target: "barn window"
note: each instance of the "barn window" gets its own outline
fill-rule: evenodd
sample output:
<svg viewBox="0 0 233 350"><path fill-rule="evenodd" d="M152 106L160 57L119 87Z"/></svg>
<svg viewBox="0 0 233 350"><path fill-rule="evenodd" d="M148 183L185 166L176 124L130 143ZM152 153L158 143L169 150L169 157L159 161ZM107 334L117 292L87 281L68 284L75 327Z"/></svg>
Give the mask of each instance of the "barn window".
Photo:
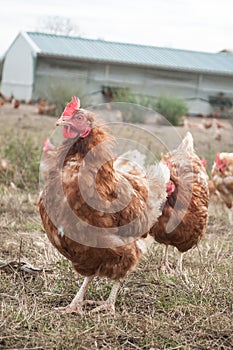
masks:
<svg viewBox="0 0 233 350"><path fill-rule="evenodd" d="M106 101L112 101L113 97L113 92L111 87L109 86L102 86L102 93Z"/></svg>
<svg viewBox="0 0 233 350"><path fill-rule="evenodd" d="M102 89L102 93L105 98L106 101L108 102L112 101L119 102L135 102L134 94L131 92L130 88L121 87L103 86Z"/></svg>
<svg viewBox="0 0 233 350"><path fill-rule="evenodd" d="M233 106L232 99L231 99L223 94L225 93L218 93L217 95L209 96L209 102L213 108L222 112L223 112L230 109Z"/></svg>

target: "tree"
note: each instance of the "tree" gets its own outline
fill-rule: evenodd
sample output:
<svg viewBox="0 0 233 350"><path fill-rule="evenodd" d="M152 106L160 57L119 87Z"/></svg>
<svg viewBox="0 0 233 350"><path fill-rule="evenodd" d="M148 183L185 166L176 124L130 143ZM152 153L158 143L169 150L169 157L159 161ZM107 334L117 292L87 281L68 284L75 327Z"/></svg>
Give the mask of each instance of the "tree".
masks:
<svg viewBox="0 0 233 350"><path fill-rule="evenodd" d="M41 32L45 32L47 33L61 35L71 36L75 36L79 35L79 30L78 26L74 24L70 18L58 16L46 16L48 17L43 17L39 20L38 25L37 31Z"/></svg>

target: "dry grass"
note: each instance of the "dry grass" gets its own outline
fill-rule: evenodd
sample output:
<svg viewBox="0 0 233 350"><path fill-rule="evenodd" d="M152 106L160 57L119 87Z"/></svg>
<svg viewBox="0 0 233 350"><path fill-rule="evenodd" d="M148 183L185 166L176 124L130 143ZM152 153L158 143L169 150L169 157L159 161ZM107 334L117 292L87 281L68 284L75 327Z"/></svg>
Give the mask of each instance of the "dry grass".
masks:
<svg viewBox="0 0 233 350"><path fill-rule="evenodd" d="M28 262L39 268L50 268L51 272L41 272L34 276L15 271L8 273L2 272L1 295L2 299L1 349L149 349L231 349L233 344L232 333L232 311L233 289L232 274L233 252L233 235L224 220L219 220L211 215L207 235L200 245L200 257L197 249L187 253L184 261L185 271L183 276L172 277L163 275L157 270L162 253L162 247L156 243L143 259L138 267L123 283L117 301L117 312L115 318L104 314L90 316L87 309L85 316L73 315L62 315L52 309L55 307L68 304L81 284L82 278L74 274L67 261L54 250L47 240L46 236L39 227L39 222L36 211L33 216L29 211L28 220L23 222L24 229L20 231L20 223L16 220L14 228L5 228L2 234L3 245L1 249L2 259L7 261L18 260ZM111 282L96 279L88 292L87 297L96 300L106 298L110 289ZM20 219L25 208L15 207ZM171 255L174 262L177 256L175 250Z"/></svg>
<svg viewBox="0 0 233 350"><path fill-rule="evenodd" d="M160 273L158 267L162 254L162 245L155 244L141 262L137 269L126 278L118 295L115 318L104 313L90 316L87 309L85 315L64 315L55 311L53 307L65 305L70 302L82 282L82 277L75 275L69 264L50 244L41 227L36 205L37 194L27 189L12 188L3 184L0 188L1 200L0 213L1 237L0 260L9 262L14 260L27 262L40 269L39 273L33 275L14 270L8 273L1 269L1 316L0 349L49 349L69 350L74 349L160 349L173 349L224 350L233 348L232 327L232 318L233 284L232 277L233 255L233 231L227 221L226 213L221 210L217 212L213 204L210 208L210 218L206 235L199 247L200 252L196 249L187 253L184 259L184 274L180 276L167 276ZM96 279L88 291L87 298L98 300L107 298L112 283L102 279ZM36 127L32 128L31 135L36 140L43 139L46 135L40 120L35 116ZM178 253L171 249L171 261L175 263ZM29 117L21 122L28 127L33 117ZM55 119L44 118L48 122L51 128ZM22 128L17 132L22 132Z"/></svg>

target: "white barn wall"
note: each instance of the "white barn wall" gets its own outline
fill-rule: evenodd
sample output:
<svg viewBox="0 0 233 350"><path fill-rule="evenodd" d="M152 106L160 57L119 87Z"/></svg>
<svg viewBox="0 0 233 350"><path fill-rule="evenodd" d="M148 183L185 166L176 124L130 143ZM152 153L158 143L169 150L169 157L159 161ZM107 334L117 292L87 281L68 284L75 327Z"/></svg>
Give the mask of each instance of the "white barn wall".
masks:
<svg viewBox="0 0 233 350"><path fill-rule="evenodd" d="M223 76L203 75L203 80L201 84L202 93L206 96L215 94L219 92L222 92L226 94L230 97L233 98L233 77Z"/></svg>
<svg viewBox="0 0 233 350"><path fill-rule="evenodd" d="M208 102L209 96L221 92L225 93L233 97L233 83L231 77L223 76L216 76L190 72L163 70L133 66L124 66L116 64L99 63L91 62L83 62L72 60L50 59L41 57L38 61L36 72L35 96L39 97L39 91L45 92L49 84L68 84L75 89L79 87L84 90L88 95L89 93L95 103L100 103L104 101L101 92L102 86L121 87L130 87L135 94L143 94L156 97L163 95L181 98L186 100L190 113L200 113L207 114L212 112L212 109Z"/></svg>
<svg viewBox="0 0 233 350"><path fill-rule="evenodd" d="M219 76L212 74L164 69L149 67L144 67L140 65L129 65L113 63L98 62L47 56L40 55L39 49L35 45L33 41L22 33L15 40L6 54L4 63L1 90L4 95L9 96L13 93L15 98L27 100L42 97L49 97L50 89L62 88L62 85L75 94L77 90L81 90L85 93L89 95L93 103L101 103L105 101L101 92L102 86L119 87L129 87L136 94L143 94L156 98L162 95L186 99L190 113L202 113L206 114L211 113L211 107L208 101L210 95L216 94L222 92L233 99L233 77L225 75Z"/></svg>
<svg viewBox="0 0 233 350"><path fill-rule="evenodd" d="M100 92L103 85L107 85L117 87L129 87L137 94L146 94L152 96L166 95L177 96L185 98L190 98L195 96L196 87L198 79L197 75L191 75L183 73L175 74L171 71L164 71L163 74L159 71L155 72L144 68L132 66L111 65L103 63L99 63L51 60L40 58L37 65L35 80L36 80L35 93L37 94L39 90L45 91L48 80L52 83L52 81L66 81L71 83L81 84L85 83L86 89L91 95L96 92Z"/></svg>
<svg viewBox="0 0 233 350"><path fill-rule="evenodd" d="M199 113L208 114L212 112L212 109L208 102L209 96L221 92L232 95L232 82L230 77L224 76L203 75L198 73L157 69L134 66L124 66L117 64L112 64L72 60L44 57L37 57L37 63L35 71L35 80L32 98L36 99L45 95L49 94L51 85L58 86L65 84L75 91L79 88L91 96L93 103L100 103L105 102L101 93L102 85L114 87L130 87L135 94L144 94L156 98L163 95L181 98L186 100L190 113ZM27 74L23 76L32 81L28 87L33 85L32 80L33 77L32 70L28 69ZM27 65L33 67L33 58ZM14 55L11 51L12 60ZM31 89L28 89L28 96ZM20 47L23 47L21 42Z"/></svg>
<svg viewBox="0 0 233 350"><path fill-rule="evenodd" d="M9 49L5 57L3 68L3 73L2 77L1 90L4 95L10 97L12 93L16 99L30 100L32 94L34 79L34 61L35 59L34 52L24 37L21 35L16 38L16 39L12 46Z"/></svg>
<svg viewBox="0 0 233 350"><path fill-rule="evenodd" d="M40 58L40 56L37 60L37 66L35 74L35 81L34 92L33 97L36 99L41 97L45 98L47 94L49 95L53 89L64 87L70 90L80 88L87 89L88 75L88 64L71 61L66 61L54 59Z"/></svg>

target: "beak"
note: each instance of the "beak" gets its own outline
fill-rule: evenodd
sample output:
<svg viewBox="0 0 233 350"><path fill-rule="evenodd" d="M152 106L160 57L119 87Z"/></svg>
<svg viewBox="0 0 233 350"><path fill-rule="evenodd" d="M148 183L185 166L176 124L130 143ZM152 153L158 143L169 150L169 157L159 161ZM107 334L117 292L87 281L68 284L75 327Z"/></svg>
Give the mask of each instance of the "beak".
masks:
<svg viewBox="0 0 233 350"><path fill-rule="evenodd" d="M62 125L63 121L61 116L56 122L56 126Z"/></svg>
<svg viewBox="0 0 233 350"><path fill-rule="evenodd" d="M60 117L56 122L56 126L61 126L59 125L65 126L65 125L69 126L70 124L68 120L70 117L71 116L64 116L64 115Z"/></svg>
<svg viewBox="0 0 233 350"><path fill-rule="evenodd" d="M57 120L56 125L57 126L61 126L59 125L65 126L65 125L69 126L70 124L66 119L65 121L64 116L62 116Z"/></svg>

